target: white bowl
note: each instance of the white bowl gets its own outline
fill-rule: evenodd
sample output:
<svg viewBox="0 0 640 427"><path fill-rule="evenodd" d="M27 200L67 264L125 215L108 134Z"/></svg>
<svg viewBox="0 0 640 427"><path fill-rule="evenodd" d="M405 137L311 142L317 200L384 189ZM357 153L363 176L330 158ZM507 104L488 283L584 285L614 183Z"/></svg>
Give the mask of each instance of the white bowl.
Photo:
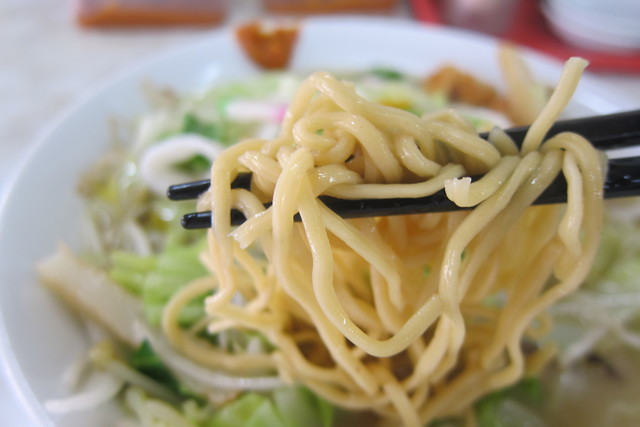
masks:
<svg viewBox="0 0 640 427"><path fill-rule="evenodd" d="M145 110L138 83L145 79L183 91L195 91L208 86L257 74L259 70L248 61L237 46L231 29L224 29L199 43L165 55L135 69L99 90L90 98L66 114L35 147L14 180L10 190L0 206L0 348L3 370L20 403L15 409L39 425L90 426L112 425L117 412L115 404L98 410L55 418L44 412L43 400L68 394L62 382L62 372L89 348L90 340L77 318L37 282L33 267L38 260L52 252L59 241L64 240L76 249L81 247L82 238L78 225L81 214L81 203L75 191L78 176L106 151L109 143L108 118L113 117L132 117ZM471 33L382 18L324 18L305 21L291 68L295 70L353 70L379 66L391 67L416 75L425 75L447 62L469 71L490 83L502 87L496 56L498 44L495 40ZM608 113L632 108L635 103L586 75L567 112L572 115ZM523 53L535 76L553 86L561 74L561 63L525 49Z"/></svg>
<svg viewBox="0 0 640 427"><path fill-rule="evenodd" d="M636 0L546 0L547 2L560 9L577 13L591 16L595 18L599 17L610 18L618 18L632 20L640 19L640 3Z"/></svg>
<svg viewBox="0 0 640 427"><path fill-rule="evenodd" d="M635 14L624 14L613 8L606 9L604 5L611 6L608 2L589 2L577 0L549 0L541 3L541 8L553 31L565 41L576 46L592 50L613 51L623 53L640 50L640 10Z"/></svg>

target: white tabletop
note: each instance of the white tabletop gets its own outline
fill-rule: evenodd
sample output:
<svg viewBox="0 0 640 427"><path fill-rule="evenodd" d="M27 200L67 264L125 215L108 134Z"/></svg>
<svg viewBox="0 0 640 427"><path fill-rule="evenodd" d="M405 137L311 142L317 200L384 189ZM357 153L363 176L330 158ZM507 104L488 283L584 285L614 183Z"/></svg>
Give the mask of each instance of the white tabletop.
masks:
<svg viewBox="0 0 640 427"><path fill-rule="evenodd" d="M153 30L128 30L97 31L79 28L73 23L69 2L58 0L5 0L0 6L0 115L0 194L7 188L11 176L41 135L64 111L105 81L129 68L131 64L151 57L160 52L195 41L212 32L215 28L201 28ZM5 426L29 426L22 412L16 410L18 406L10 386L0 377L0 418ZM599 74L598 78L624 92L637 101L640 109L640 75L609 74ZM260 12L251 0L234 1L226 24L231 24L259 16ZM409 18L409 8L402 4L395 14Z"/></svg>

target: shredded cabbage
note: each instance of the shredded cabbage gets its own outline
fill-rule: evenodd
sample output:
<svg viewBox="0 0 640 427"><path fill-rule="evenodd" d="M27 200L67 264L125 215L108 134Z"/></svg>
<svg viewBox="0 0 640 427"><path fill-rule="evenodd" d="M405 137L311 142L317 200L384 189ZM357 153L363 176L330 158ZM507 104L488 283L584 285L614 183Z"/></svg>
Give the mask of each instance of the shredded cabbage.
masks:
<svg viewBox="0 0 640 427"><path fill-rule="evenodd" d="M157 330L165 306L174 293L191 280L208 274L197 258L205 246L203 236L180 229L178 218L194 205L169 202L161 195L164 184L152 191L150 183L169 169L193 180L209 167L211 159L196 152L187 158L166 161L145 179L141 170L142 159L149 158L164 140L198 134L198 142L226 145L250 136L271 137L277 130L285 107L302 78L288 73L269 73L253 80L220 86L196 96L178 96L170 91L146 87L152 111L140 119L128 138L132 143L119 142L111 153L83 179L79 190L87 202L91 241L88 251L80 258L64 247L38 266L43 281L129 346L124 355L112 354L83 390L67 398L47 402L50 412L65 412L99 405L125 388L124 401L131 412L150 425L160 425L160 417L177 425L212 427L243 426L330 427L339 416L332 406L307 389L296 385L286 386L275 376L243 378L209 370L178 354ZM480 399L473 408L478 427L564 425L557 408L574 407L574 395L588 400L594 397L576 390L597 390L602 383L608 392L625 389L611 406L593 405L599 416L585 417L582 425L626 425L625 420L640 420L640 411L631 396L637 396L640 388L617 386L611 372L640 384L640 214L634 202L610 203L611 216L604 230L601 250L584 289L561 302L551 312L555 327L550 339L560 344L557 360L539 379L529 379ZM380 68L350 76L363 97L421 115L439 110L449 104L449 100L416 89L420 83L392 69ZM226 331L214 336L202 335L230 351L265 352L273 350L266 339L250 331ZM505 126L504 118L474 108L463 113L477 127ZM180 326L187 328L204 317L203 295L187 306L180 315ZM464 426L462 417L435 421L430 427ZM172 395L173 405L153 392L154 387ZM486 304L499 304L500 294Z"/></svg>

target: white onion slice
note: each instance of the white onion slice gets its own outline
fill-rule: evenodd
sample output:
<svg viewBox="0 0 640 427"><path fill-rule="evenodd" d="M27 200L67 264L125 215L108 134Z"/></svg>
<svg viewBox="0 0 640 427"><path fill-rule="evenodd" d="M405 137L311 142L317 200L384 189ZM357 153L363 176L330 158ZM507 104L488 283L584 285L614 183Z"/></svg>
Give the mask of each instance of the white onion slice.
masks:
<svg viewBox="0 0 640 427"><path fill-rule="evenodd" d="M182 134L164 140L150 146L142 153L139 166L142 180L157 194L164 195L168 187L173 184L182 183L204 178L208 175L208 171L200 177L176 169L176 164L187 161L195 156L201 155L212 161L225 149L221 143L196 134Z"/></svg>
<svg viewBox="0 0 640 427"><path fill-rule="evenodd" d="M277 376L258 376L254 377L246 376L236 376L230 375L204 367L192 361L176 352L161 334L146 328L144 332L149 342L154 350L171 370L183 380L188 382L189 385L198 387L196 391L207 392L218 389L229 390L270 390L283 385L282 380Z"/></svg>
<svg viewBox="0 0 640 427"><path fill-rule="evenodd" d="M77 411L93 409L100 405L113 400L124 384L123 381L109 374L97 371L93 371L91 376L88 380L84 390L65 398L59 399L52 399L45 401L44 405L46 410L52 414L64 414Z"/></svg>

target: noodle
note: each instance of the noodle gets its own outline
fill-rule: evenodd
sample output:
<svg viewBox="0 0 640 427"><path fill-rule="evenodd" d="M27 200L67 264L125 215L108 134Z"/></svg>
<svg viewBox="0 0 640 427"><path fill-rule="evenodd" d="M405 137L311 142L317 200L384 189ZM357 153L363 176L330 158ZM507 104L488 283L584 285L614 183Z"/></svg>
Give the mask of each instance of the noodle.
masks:
<svg viewBox="0 0 640 427"><path fill-rule="evenodd" d="M286 382L299 382L341 408L373 411L390 422L418 427L438 418L464 413L479 396L514 383L527 372L538 371L551 354L548 347L524 354L520 344L525 337L538 338L550 328L543 310L580 286L594 258L602 219L602 167L600 155L580 135L560 134L544 142L545 133L569 101L586 63L574 58L568 62L558 87L531 127L520 150L501 130L494 130L488 141L479 137L463 120L450 112L421 118L405 111L368 102L356 94L353 87L326 73L315 73L302 84L288 110L279 136L273 140L250 140L228 149L213 163L211 191L200 199L198 207L212 210L214 219L203 259L212 276L194 282L175 295L165 311L162 325L169 340L189 357L207 365L252 372L258 359L260 369L273 369ZM428 196L443 189L456 205L475 208L465 212L345 220L330 210L317 196L324 195L354 199ZM271 341L275 349L262 355L233 354L194 344L196 331L177 328L180 309L203 291L216 290L206 301L208 331L255 330ZM568 184L567 205L529 207L559 173L564 175ZM251 191L230 188L235 176L248 170L253 174ZM230 209L240 209L248 219L235 229L230 226ZM469 176L483 173L484 178L472 183ZM487 304L488 299L500 295L501 303ZM539 329L531 326L539 318Z"/></svg>

